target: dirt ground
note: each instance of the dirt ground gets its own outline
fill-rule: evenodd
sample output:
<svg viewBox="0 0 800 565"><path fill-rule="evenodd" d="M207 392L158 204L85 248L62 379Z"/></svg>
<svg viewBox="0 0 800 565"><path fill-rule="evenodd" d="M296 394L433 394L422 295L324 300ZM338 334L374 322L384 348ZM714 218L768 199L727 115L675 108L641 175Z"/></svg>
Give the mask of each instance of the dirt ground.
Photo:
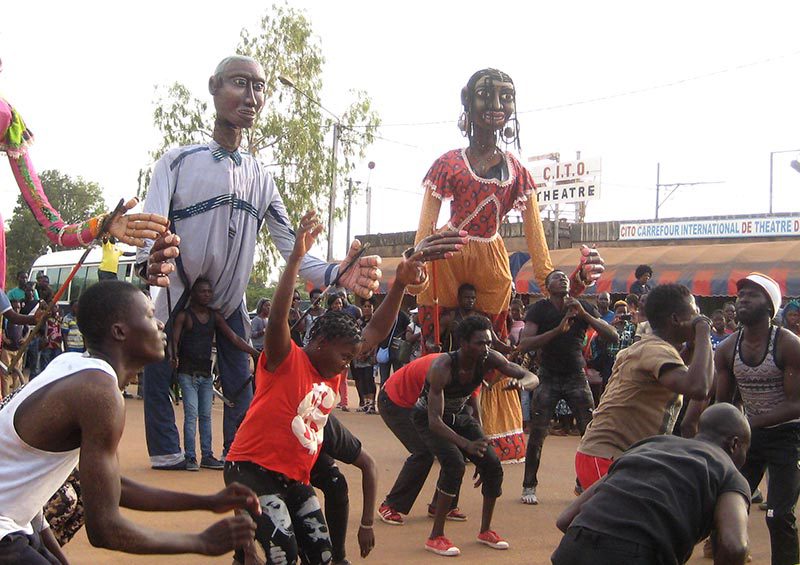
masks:
<svg viewBox="0 0 800 565"><path fill-rule="evenodd" d="M562 536L554 524L557 515L573 497L574 473L574 455L579 439L575 437L549 437L545 444L540 472L539 506L526 506L519 502L523 469L519 464L505 466L504 494L497 502L493 527L512 544L508 551L496 551L475 542L480 518L481 495L473 489L465 476L460 508L470 516L466 523L447 522L446 533L462 551L459 563L501 564L518 563L545 564ZM375 519L376 547L365 561L359 557L355 535L361 511L361 490L360 473L353 467L341 465L350 485L351 513L347 550L350 561L372 564L422 564L448 560L424 551L423 545L432 523L425 513L425 505L433 491L438 470L434 467L425 489L404 526L389 526ZM142 400L128 399L126 428L119 451L122 472L132 479L164 488L209 494L223 487L222 472L203 470L195 473L154 471L149 468L145 444ZM378 503L390 488L407 454L378 416L337 412L341 420L360 440L377 462L379 470ZM191 555L169 556L136 556L96 549L90 546L83 530L64 548L72 564L111 564L118 565L231 563L230 556L211 558ZM124 510L124 514L139 525L164 531L199 532L214 522L216 515L200 512L172 513L146 513ZM754 507L750 519L750 542L754 564L769 563L769 543L763 513ZM220 455L222 432L222 405L218 400L213 406L215 454ZM690 564L709 563L698 546ZM182 423L182 412L180 406L176 410L178 421ZM351 405L357 397L351 386L350 397Z"/></svg>

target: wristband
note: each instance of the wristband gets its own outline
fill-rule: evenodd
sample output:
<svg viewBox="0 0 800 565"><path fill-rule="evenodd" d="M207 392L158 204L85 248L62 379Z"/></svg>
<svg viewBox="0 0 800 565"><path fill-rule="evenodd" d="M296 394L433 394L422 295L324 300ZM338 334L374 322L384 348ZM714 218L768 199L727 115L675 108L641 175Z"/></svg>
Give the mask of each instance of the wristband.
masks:
<svg viewBox="0 0 800 565"><path fill-rule="evenodd" d="M360 524L360 528L371 530L373 529L373 525L366 525L362 523Z"/></svg>

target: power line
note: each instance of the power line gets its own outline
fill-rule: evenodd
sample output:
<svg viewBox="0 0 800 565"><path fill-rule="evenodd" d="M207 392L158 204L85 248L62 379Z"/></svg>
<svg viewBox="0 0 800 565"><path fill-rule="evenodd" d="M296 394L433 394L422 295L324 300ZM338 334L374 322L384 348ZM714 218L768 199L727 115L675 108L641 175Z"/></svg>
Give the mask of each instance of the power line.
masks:
<svg viewBox="0 0 800 565"><path fill-rule="evenodd" d="M607 95L601 96L560 104L545 106L516 112L520 114L524 114L549 111L559 109L595 103L624 97L636 95L676 86L766 64L800 55L800 50L785 54L761 59L714 71L691 76L681 79ZM454 123L454 119L420 122L406 122L382 124L378 127L407 127L441 125ZM369 124L357 124L349 127L358 128L375 127Z"/></svg>

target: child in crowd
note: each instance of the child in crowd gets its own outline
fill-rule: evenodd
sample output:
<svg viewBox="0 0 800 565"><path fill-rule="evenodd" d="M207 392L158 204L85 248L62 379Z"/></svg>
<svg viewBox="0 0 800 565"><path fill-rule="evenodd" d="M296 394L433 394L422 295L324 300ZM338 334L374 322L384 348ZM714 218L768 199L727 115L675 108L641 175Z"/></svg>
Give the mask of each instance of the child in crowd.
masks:
<svg viewBox="0 0 800 565"><path fill-rule="evenodd" d="M74 299L70 301L70 312L64 316L61 326L62 337L66 352L85 352L85 347L84 340L77 323L78 309L78 299Z"/></svg>
<svg viewBox="0 0 800 565"><path fill-rule="evenodd" d="M212 432L211 411L213 379L211 372L212 343L217 330L241 350L257 358L260 353L233 331L218 312L208 306L213 298L212 286L208 278L198 277L192 287L189 306L175 317L172 340L172 363L177 370L184 403L184 437L185 471L197 471L201 468L222 470L225 465L214 457L212 449ZM199 465L197 461L195 435L199 419L201 457Z"/></svg>
<svg viewBox="0 0 800 565"><path fill-rule="evenodd" d="M726 330L726 324L723 310L719 309L713 311L711 317L711 328L710 337L713 351L715 351L721 342L730 335Z"/></svg>

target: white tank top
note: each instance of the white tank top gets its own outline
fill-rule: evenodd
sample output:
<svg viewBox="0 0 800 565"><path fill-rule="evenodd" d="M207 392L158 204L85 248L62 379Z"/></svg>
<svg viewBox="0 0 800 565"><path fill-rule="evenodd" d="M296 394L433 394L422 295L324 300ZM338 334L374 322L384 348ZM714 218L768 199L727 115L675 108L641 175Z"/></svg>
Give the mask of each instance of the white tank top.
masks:
<svg viewBox="0 0 800 565"><path fill-rule="evenodd" d="M30 446L19 437L14 426L14 418L16 411L23 401L39 390L58 380L90 368L107 373L116 383L117 377L113 368L104 361L86 356L82 353L64 353L55 358L35 379L19 389L0 403L0 539L13 532L32 533L31 521L63 483L78 463L80 448L62 452L44 451Z"/></svg>

